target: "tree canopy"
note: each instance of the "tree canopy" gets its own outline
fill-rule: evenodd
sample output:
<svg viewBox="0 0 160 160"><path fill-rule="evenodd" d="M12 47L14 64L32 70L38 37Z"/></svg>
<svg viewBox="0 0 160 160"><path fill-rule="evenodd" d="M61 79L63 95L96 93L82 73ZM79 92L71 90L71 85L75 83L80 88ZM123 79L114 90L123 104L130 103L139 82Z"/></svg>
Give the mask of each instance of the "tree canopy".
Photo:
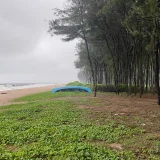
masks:
<svg viewBox="0 0 160 160"><path fill-rule="evenodd" d="M82 69L79 75L83 74L87 82L93 82L96 91L96 83L115 85L118 94L120 86L125 85L127 93L130 94L134 93L136 95L139 91L141 97L144 92L153 91L157 90L159 97L159 105L160 103L159 76L159 69L160 37L160 0L85 0L68 0L68 5L62 10L54 9L55 16L57 17L49 22L49 31L51 35L61 35L64 41L70 41L78 38L79 42L77 45L77 59L75 63L76 68Z"/></svg>

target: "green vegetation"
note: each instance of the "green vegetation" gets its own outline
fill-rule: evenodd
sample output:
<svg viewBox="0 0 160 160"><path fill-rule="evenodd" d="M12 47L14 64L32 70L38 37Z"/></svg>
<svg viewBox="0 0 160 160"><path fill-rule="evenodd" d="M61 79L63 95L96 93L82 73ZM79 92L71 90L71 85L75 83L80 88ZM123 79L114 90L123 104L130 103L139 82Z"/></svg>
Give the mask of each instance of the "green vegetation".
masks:
<svg viewBox="0 0 160 160"><path fill-rule="evenodd" d="M107 102L103 102L99 99L92 98L89 93L67 92L61 92L53 94L50 92L45 92L24 97L14 100L17 102L26 102L23 104L18 104L0 107L0 159L13 160L20 160L18 159L27 160L37 159L42 160L48 160L52 159L59 160L78 160L80 159L102 160L106 159L111 160L130 160L143 159L145 158L157 160L160 158L159 154L160 152L160 143L159 138L155 135L145 136L145 131L143 127L139 125L134 125L134 120L136 123L143 123L143 118L138 117L132 120L131 124L129 124L128 117L110 113L110 111L103 111L99 112L95 109L101 109ZM93 110L89 110L83 109L83 106L92 106ZM102 97L107 94L100 93ZM118 148L113 145L120 145ZM148 143L150 145L147 149Z"/></svg>
<svg viewBox="0 0 160 160"><path fill-rule="evenodd" d="M45 100L50 100L55 98L64 97L69 97L67 98L72 97L78 97L83 96L81 97L88 95L86 96L90 96L90 95L89 93L73 92L58 92L54 94L50 91L49 92L39 93L32 95L30 95L16 99L15 98L14 102L22 102L27 101L31 102L29 101Z"/></svg>
<svg viewBox="0 0 160 160"><path fill-rule="evenodd" d="M116 89L115 85L110 84L106 85L102 84L97 84L97 91L100 92L117 92L117 87ZM93 85L91 84L84 84L77 81L73 82L70 83L66 85L68 86L79 86L90 87L93 91ZM119 92L127 92L128 89L126 84L121 84L123 85L119 86L118 91ZM131 86L131 88L130 88L132 93L134 92L135 88L135 86ZM137 91L139 91L139 88L136 88Z"/></svg>
<svg viewBox="0 0 160 160"><path fill-rule="evenodd" d="M81 83L78 81L76 81L74 82L69 83L65 86L84 86L88 87L90 85Z"/></svg>
<svg viewBox="0 0 160 160"><path fill-rule="evenodd" d="M109 123L101 125L94 119L89 119L88 116L89 113L84 110L78 109L74 103L68 100L55 100L53 101L48 97L53 98L52 96L45 96L49 99L45 101L30 102L33 100L41 100L41 96L46 94L49 95L49 93L41 93L19 99L19 101L26 100L31 101L25 104L12 105L3 107L0 108L0 159L7 159L5 160L14 159L59 159L119 159L133 159L134 155L133 153L126 151L118 151L112 150L107 147L107 144L117 142L121 139L127 139L141 133L141 130L138 128L131 128L122 124L117 124L116 121L110 121ZM69 96L72 94L68 92L59 94L59 96ZM103 145L98 145L93 142L99 142L99 144L103 141ZM78 95L74 92L75 96Z"/></svg>

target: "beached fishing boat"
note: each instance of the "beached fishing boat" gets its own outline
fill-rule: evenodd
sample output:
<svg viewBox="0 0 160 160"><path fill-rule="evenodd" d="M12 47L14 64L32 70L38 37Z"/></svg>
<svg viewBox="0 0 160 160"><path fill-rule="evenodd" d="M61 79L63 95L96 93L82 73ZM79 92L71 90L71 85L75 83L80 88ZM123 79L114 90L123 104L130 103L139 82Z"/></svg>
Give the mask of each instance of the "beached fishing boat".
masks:
<svg viewBox="0 0 160 160"><path fill-rule="evenodd" d="M73 92L87 92L91 93L93 91L91 89L87 87L77 86L66 86L64 87L56 88L52 90L52 93L59 92L66 92L64 91Z"/></svg>

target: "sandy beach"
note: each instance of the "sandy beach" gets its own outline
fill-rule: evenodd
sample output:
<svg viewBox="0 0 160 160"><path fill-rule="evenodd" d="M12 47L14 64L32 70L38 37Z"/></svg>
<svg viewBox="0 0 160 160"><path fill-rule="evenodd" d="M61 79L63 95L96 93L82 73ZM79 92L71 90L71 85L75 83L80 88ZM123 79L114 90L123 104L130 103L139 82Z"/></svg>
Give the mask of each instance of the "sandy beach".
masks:
<svg viewBox="0 0 160 160"><path fill-rule="evenodd" d="M65 85L53 85L49 86L41 87L33 88L21 89L17 90L1 91L0 92L0 106L7 105L11 104L11 101L16 98L17 98L31 94L42 92L48 91L52 91L53 88L64 86ZM2 94L2 93L6 93L7 94Z"/></svg>

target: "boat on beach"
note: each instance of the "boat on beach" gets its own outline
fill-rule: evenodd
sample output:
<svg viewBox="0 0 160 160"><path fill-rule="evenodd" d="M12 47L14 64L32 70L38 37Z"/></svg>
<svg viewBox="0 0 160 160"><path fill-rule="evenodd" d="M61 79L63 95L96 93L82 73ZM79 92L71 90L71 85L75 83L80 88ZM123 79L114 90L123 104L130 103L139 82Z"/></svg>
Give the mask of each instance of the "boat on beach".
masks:
<svg viewBox="0 0 160 160"><path fill-rule="evenodd" d="M66 86L64 87L56 88L52 90L52 93L59 92L87 92L91 93L92 91L90 88L81 86Z"/></svg>

